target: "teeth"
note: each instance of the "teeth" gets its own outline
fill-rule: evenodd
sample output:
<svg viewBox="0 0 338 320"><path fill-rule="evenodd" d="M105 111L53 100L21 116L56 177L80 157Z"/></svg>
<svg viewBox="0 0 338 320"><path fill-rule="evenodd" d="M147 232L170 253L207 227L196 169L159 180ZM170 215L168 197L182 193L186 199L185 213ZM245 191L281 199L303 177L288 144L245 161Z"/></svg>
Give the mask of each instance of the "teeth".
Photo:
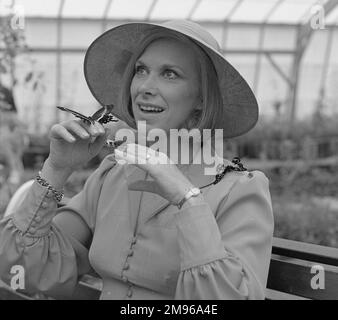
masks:
<svg viewBox="0 0 338 320"><path fill-rule="evenodd" d="M157 107L147 106L143 105L139 105L139 107L142 111L151 112L162 112L163 110L163 108Z"/></svg>

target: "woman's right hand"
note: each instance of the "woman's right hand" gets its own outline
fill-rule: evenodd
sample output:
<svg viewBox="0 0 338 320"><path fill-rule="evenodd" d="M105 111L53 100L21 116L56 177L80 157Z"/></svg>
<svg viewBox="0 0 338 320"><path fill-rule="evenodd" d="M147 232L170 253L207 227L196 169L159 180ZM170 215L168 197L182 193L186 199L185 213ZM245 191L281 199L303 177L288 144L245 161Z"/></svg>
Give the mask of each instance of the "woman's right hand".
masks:
<svg viewBox="0 0 338 320"><path fill-rule="evenodd" d="M50 153L48 159L49 166L59 171L67 171L71 172L82 166L99 153L105 142L107 134L104 127L100 123L96 122L93 124L88 124L80 120L69 120L53 126L50 132Z"/></svg>

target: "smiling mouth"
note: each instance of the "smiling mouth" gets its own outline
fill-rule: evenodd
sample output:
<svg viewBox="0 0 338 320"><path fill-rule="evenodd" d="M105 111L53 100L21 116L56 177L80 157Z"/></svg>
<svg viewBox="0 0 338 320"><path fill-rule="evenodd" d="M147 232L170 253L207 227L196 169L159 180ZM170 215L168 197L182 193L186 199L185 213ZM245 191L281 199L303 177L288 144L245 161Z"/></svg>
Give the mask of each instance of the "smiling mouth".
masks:
<svg viewBox="0 0 338 320"><path fill-rule="evenodd" d="M164 111L164 108L160 107L149 106L145 105L138 104L138 107L142 112L147 113L160 113Z"/></svg>

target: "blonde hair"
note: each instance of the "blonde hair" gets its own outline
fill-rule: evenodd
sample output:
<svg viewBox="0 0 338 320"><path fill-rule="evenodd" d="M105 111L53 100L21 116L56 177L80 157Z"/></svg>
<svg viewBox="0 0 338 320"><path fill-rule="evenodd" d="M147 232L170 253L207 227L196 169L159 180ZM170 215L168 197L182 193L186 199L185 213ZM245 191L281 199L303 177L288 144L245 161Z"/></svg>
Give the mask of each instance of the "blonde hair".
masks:
<svg viewBox="0 0 338 320"><path fill-rule="evenodd" d="M155 32L152 30L143 37L130 59L127 65L123 76L119 101L118 106L126 121L129 126L136 128L136 124L133 115L131 103L130 90L131 83L134 76L134 69L137 59L142 55L144 51L153 41L165 38L174 39L190 46L195 54L198 62L198 72L200 79L200 91L202 102L202 110L195 110L190 122L191 124L189 129L196 128L200 130L205 129L216 129L216 124L223 115L223 104L216 71L212 61L202 48L195 42L187 37L168 30Z"/></svg>

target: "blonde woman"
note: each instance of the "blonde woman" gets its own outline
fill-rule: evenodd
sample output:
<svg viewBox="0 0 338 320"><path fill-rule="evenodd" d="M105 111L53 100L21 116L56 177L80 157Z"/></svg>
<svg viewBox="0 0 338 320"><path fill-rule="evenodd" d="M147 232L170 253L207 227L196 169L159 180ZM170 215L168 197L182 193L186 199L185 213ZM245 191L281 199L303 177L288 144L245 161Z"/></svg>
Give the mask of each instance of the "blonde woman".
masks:
<svg viewBox="0 0 338 320"><path fill-rule="evenodd" d="M0 277L9 284L11 275L9 271L13 264L23 265L26 272L26 289L31 292L39 291L57 297L70 297L79 277L93 269L103 280L101 299L264 299L272 244L273 218L267 177L259 171L247 172L223 158L216 184L214 175L206 174L206 164L193 161L206 147L208 141L200 141L197 153L189 143L178 153L176 162L171 161L173 148L169 148L167 153L156 153L149 142L141 145L127 144L104 159L99 167L88 179L83 190L70 201L68 205L57 210L57 202L61 197L61 191L70 174L97 154L105 143L107 134L101 124L72 120L55 125L51 130L50 154L25 200L13 213L1 222ZM244 134L254 126L258 117L258 109L255 97L246 82L221 54L217 41L199 25L188 21L172 21L164 24L128 23L109 30L94 41L86 53L85 76L91 92L102 105L114 105L113 113L136 131L138 122L145 122L149 133L153 129L165 132L170 146L170 130L179 129L215 130L222 129L224 139ZM159 164L152 161L158 154L167 164ZM183 153L189 153L190 162L182 163ZM222 170L228 166L236 170Z"/></svg>

